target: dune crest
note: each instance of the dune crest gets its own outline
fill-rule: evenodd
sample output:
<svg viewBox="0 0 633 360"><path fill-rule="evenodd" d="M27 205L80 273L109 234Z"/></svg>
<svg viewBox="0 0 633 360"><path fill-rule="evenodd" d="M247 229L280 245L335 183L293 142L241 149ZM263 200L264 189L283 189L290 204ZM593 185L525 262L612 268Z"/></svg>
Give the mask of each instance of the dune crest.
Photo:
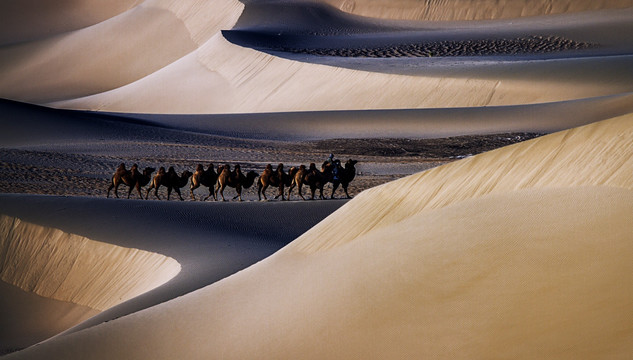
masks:
<svg viewBox="0 0 633 360"><path fill-rule="evenodd" d="M487 0L429 0L425 1L409 0L324 0L328 3L344 11L362 16L391 19L409 20L444 21L505 19L513 18L570 13L595 10L624 8L633 6L633 1L627 0L601 0L597 1L591 0L520 0L504 1L502 6L499 1Z"/></svg>
<svg viewBox="0 0 633 360"><path fill-rule="evenodd" d="M633 114L556 133L489 152L417 174L368 190L327 218L290 245L308 253L329 249L351 241L361 235L391 224L398 223L427 210L442 208L465 200L498 193L509 193L523 189L559 187L606 186L633 189L633 149L631 145L633 137ZM361 219L358 226L346 226L349 215ZM380 206L371 205L380 202Z"/></svg>
<svg viewBox="0 0 633 360"><path fill-rule="evenodd" d="M178 274L180 270L180 264L173 259L162 255L141 250L121 247L91 240L84 237L29 223L10 216L0 215L0 277L3 281L44 297L70 302L99 310L104 310L159 286Z"/></svg>

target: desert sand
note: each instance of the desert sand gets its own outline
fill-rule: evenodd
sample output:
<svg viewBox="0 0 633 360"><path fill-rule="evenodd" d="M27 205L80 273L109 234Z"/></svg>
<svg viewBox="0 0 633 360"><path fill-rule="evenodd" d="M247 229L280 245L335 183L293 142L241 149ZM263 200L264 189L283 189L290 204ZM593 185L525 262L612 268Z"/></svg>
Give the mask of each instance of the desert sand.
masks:
<svg viewBox="0 0 633 360"><path fill-rule="evenodd" d="M496 1L272 0L61 2L55 6L36 0L0 4L0 307L0 353L11 359L342 358L534 359L626 359L633 350L631 264L633 244L633 4L629 1ZM181 191L186 201L142 200L122 186L118 198L105 198L111 175L119 164L193 171L197 164L237 164L260 173L267 164L319 164L330 154L359 161L350 190L352 200L278 201L258 202L256 187L246 189L244 202L199 202L210 190L199 187L190 198L188 183Z"/></svg>

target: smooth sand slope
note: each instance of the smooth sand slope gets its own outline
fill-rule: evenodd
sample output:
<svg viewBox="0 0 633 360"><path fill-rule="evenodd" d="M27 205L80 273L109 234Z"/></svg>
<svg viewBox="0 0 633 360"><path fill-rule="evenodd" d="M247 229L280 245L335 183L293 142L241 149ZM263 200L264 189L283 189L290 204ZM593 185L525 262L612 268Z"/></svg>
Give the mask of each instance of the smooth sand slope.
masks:
<svg viewBox="0 0 633 360"><path fill-rule="evenodd" d="M271 2L223 0L211 2L147 0L129 10L93 26L37 40L0 48L0 97L68 108L130 112L165 113L224 113L413 108L468 107L541 103L611 95L633 91L631 8L617 9L610 3L588 7L595 12L571 12L547 17L485 22L443 23L426 22L404 23L358 17L317 2ZM370 59L359 65L345 58L308 55L286 59L293 52L269 53L290 46L322 47L331 44L344 48L370 49L387 46L387 57L400 52L396 48L414 43L442 44L448 40L484 42L499 56L471 58L472 49L462 53L457 64L445 59L433 62L426 58L408 58L395 64L388 59ZM534 43L521 59L505 58L501 39L531 39L534 35L572 41L588 48L582 51L559 49L557 45ZM498 7L496 2L486 0L482 7ZM546 55L539 49L552 47L555 53ZM523 67L530 69L527 77L521 76ZM600 81L595 81L596 71L600 73ZM329 66L316 64L327 60Z"/></svg>
<svg viewBox="0 0 633 360"><path fill-rule="evenodd" d="M180 272L181 266L174 259L155 253L98 242L53 228L32 224L11 216L0 215L0 276L2 288L0 347L2 351L26 347L60 332L109 308L147 292L165 283Z"/></svg>
<svg viewBox="0 0 633 360"><path fill-rule="evenodd" d="M0 195L1 232L0 297L0 352L24 348L78 325L74 331L117 318L180 296L210 284L268 256L301 234L342 205L342 201L311 203L226 203L131 201L100 198L12 195ZM165 285L157 286L170 279Z"/></svg>
<svg viewBox="0 0 633 360"><path fill-rule="evenodd" d="M58 338L15 354L8 358L214 358L394 358L398 357L471 358L627 358L631 352L632 334L630 327L632 289L630 283L633 228L629 218L633 202L633 117L627 115L506 147L367 190L286 247L260 263L208 287L138 313Z"/></svg>

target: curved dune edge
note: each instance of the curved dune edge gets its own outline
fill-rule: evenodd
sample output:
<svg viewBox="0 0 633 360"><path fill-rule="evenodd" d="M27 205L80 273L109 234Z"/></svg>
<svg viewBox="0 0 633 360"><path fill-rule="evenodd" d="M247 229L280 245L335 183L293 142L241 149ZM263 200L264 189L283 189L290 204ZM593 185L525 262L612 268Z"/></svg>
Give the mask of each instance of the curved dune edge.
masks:
<svg viewBox="0 0 633 360"><path fill-rule="evenodd" d="M612 95L631 91L630 59L616 64L612 56L520 63L510 68L497 64L476 68L469 65L459 66L445 73L430 73L422 75L380 73L288 60L235 45L225 40L221 31L232 29L243 13L245 4L235 0L222 0L211 3L193 0L169 1L147 0L131 9L92 26L35 41L0 47L0 95L5 98L63 108L125 112L168 113L229 113L454 107L530 104ZM612 28L606 25L618 12L608 11L595 14L606 19L598 24L588 16L574 15L566 27L550 19L543 20L558 33L576 41L603 44L610 50L627 46L626 21L620 18ZM343 26L336 31L351 31L347 26L371 26L372 20L339 24L326 17L323 23L309 22L301 26L318 27ZM520 25L522 36L539 35L539 19ZM292 30L293 12L277 20L273 28L281 31ZM590 8L609 9L618 6L606 1ZM257 14L256 23L267 28L269 19ZM515 74L525 73L529 67L531 76L517 78ZM499 8L496 1L484 1L487 6ZM597 26L599 31L583 30L583 24L589 28ZM595 81L596 70L605 77ZM445 36L445 31L440 31L437 40ZM473 2L473 8L486 7ZM463 29L458 31L463 36L469 32ZM510 9L514 3L500 7Z"/></svg>
<svg viewBox="0 0 633 360"><path fill-rule="evenodd" d="M91 240L81 236L64 232L60 230L32 224L13 217L0 214L0 280L45 297L86 306L98 310L104 310L164 284L179 273L181 268L177 261L166 256L141 250L121 247Z"/></svg>
<svg viewBox="0 0 633 360"><path fill-rule="evenodd" d="M213 358L232 359L261 358L290 359L359 358L436 358L465 359L497 357L519 359L550 358L626 358L633 350L633 334L630 330L633 292L633 223L629 220L633 205L633 128L630 115L555 134L466 159L364 192L293 243L268 258L236 274L207 287L149 309L72 334L62 336L15 354L13 358L46 359L79 358Z"/></svg>
<svg viewBox="0 0 633 360"><path fill-rule="evenodd" d="M498 194L533 188L591 186L609 186L633 189L633 149L631 145L633 138L633 113L623 116L556 133L496 150L397 180L361 193L355 199L321 222L290 245L308 253L329 249L351 241L364 234L404 220L425 210L442 208L458 202L491 194ZM350 214L362 221L362 226L349 227L345 225ZM379 201L380 206L372 206Z"/></svg>
<svg viewBox="0 0 633 360"><path fill-rule="evenodd" d="M483 0L433 0L427 1L407 0L324 0L329 4L343 11L358 15L369 17L402 20L448 21L471 20L481 20L504 19L570 13L595 10L624 8L633 6L633 1L627 0L601 0L597 1L591 0L516 0L504 2L501 7L499 1Z"/></svg>
<svg viewBox="0 0 633 360"><path fill-rule="evenodd" d="M534 81L521 79L452 78L436 76L414 76L377 73L293 61L234 45L218 34L194 52L140 80L113 90L91 96L46 104L52 107L120 112L171 113L231 113L374 109L443 108L494 106L543 103L611 95L629 91L628 85L621 86L621 80L630 78L629 74L618 67L608 69L621 77L615 84L590 81L567 82L554 79L561 71L571 76L586 74L585 69L593 68L604 61L608 62L613 59L556 61L539 64L538 76L545 80ZM166 93L165 88L174 89Z"/></svg>

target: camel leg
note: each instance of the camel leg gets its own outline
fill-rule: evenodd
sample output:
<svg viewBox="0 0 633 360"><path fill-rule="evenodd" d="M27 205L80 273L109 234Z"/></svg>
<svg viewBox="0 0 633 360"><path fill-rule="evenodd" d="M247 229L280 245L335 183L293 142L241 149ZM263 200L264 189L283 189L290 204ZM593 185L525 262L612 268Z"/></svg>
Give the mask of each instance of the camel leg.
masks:
<svg viewBox="0 0 633 360"><path fill-rule="evenodd" d="M143 199L143 197L141 191L141 187L139 183L137 183L136 186L136 188L140 198Z"/></svg>
<svg viewBox="0 0 633 360"><path fill-rule="evenodd" d="M179 188L177 187L174 188L174 189L178 195L180 200L183 201L185 200L183 199Z"/></svg>
<svg viewBox="0 0 633 360"><path fill-rule="evenodd" d="M218 186L220 187L219 192L220 190L220 194L222 198L222 201L226 201L226 199L224 197L223 192L225 187L223 184L222 186Z"/></svg>
<svg viewBox="0 0 633 360"><path fill-rule="evenodd" d="M131 193L134 189L136 185L132 187L129 187L127 199L129 199L131 195Z"/></svg>
<svg viewBox="0 0 633 360"><path fill-rule="evenodd" d="M351 199L353 197L348 194L348 186L344 184L342 186L347 198L347 199Z"/></svg>
<svg viewBox="0 0 633 360"><path fill-rule="evenodd" d="M211 185L209 188L209 195L206 197L205 197L203 201L205 201L212 196L213 196L215 202L217 200L216 195L216 193L214 191L214 185Z"/></svg>
<svg viewBox="0 0 633 360"><path fill-rule="evenodd" d="M112 181L108 188L107 194L107 198L109 198L111 190L114 188L114 183L113 185Z"/></svg>
<svg viewBox="0 0 633 360"><path fill-rule="evenodd" d="M282 183L279 188L279 192L278 193L275 197L275 199L279 198L281 196L282 201L284 201L285 200L283 192L284 188L284 186Z"/></svg>
<svg viewBox="0 0 633 360"><path fill-rule="evenodd" d="M304 184L300 183L298 186L298 192L300 197L305 201L307 199L303 196L302 191L302 185Z"/></svg>
<svg viewBox="0 0 633 360"><path fill-rule="evenodd" d="M158 193L158 190L160 186L160 184L158 184L158 186L157 184L155 188L154 186L154 193L155 197L159 200L161 200Z"/></svg>
<svg viewBox="0 0 633 360"><path fill-rule="evenodd" d="M119 183L118 183L114 185L114 193L116 198L120 198L118 196L118 189Z"/></svg>
<svg viewBox="0 0 633 360"><path fill-rule="evenodd" d="M340 183L338 182L333 182L333 187L331 196L331 200L332 199L336 198L334 196L335 192L338 188Z"/></svg>
<svg viewBox="0 0 633 360"><path fill-rule="evenodd" d="M199 187L199 185L193 186L195 185L191 185L190 188L190 193L192 200L194 200L195 202L194 190Z"/></svg>
<svg viewBox="0 0 633 360"><path fill-rule="evenodd" d="M237 185L235 188L235 191L237 191L237 196L236 196L239 201L242 201L242 187L241 185Z"/></svg>
<svg viewBox="0 0 633 360"><path fill-rule="evenodd" d="M316 191L316 186L312 186L310 187L311 191L311 200L314 200L315 195Z"/></svg>
<svg viewBox="0 0 633 360"><path fill-rule="evenodd" d="M295 184L294 179L293 181L288 189L288 193L287 198L289 201L291 198L291 193L292 191L295 186Z"/></svg>
<svg viewBox="0 0 633 360"><path fill-rule="evenodd" d="M263 194L264 200L268 200L265 194L266 188L267 190L268 185L264 185L260 182L258 182L258 198L261 202L262 198L261 198Z"/></svg>

